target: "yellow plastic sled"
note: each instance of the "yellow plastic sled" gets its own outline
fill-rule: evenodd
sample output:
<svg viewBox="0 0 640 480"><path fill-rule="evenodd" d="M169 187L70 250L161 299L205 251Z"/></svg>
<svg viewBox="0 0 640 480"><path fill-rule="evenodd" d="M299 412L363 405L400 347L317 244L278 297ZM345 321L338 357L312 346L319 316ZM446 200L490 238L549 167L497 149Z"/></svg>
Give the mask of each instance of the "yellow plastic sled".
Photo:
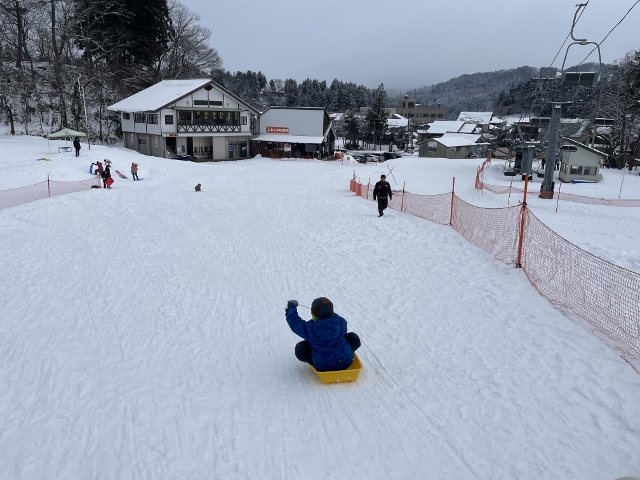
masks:
<svg viewBox="0 0 640 480"><path fill-rule="evenodd" d="M321 381L326 384L348 382L352 382L356 381L362 368L362 365L356 353L354 355L354 360L351 366L347 370L318 372L313 366L311 366L312 370L316 373Z"/></svg>

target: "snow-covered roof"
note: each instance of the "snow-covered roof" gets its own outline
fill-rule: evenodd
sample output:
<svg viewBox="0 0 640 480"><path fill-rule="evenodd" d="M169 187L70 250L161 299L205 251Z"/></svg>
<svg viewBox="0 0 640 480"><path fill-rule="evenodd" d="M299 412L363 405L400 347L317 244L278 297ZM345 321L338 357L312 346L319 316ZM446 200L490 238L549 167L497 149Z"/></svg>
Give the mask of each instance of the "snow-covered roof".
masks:
<svg viewBox="0 0 640 480"><path fill-rule="evenodd" d="M434 139L436 141L447 147L451 147L468 146L475 145L481 137L481 135L467 134L451 133L447 133L441 137Z"/></svg>
<svg viewBox="0 0 640 480"><path fill-rule="evenodd" d="M265 133L253 138L253 140L258 141L266 141L288 143L317 144L321 144L324 140L324 137L320 136L301 136L281 134L273 134Z"/></svg>
<svg viewBox="0 0 640 480"><path fill-rule="evenodd" d="M473 133L474 131L478 126L475 122L473 123L465 123L459 130L460 133Z"/></svg>
<svg viewBox="0 0 640 480"><path fill-rule="evenodd" d="M427 133L432 134L445 134L449 132L458 132L462 128L465 123L464 121L437 121L432 122L429 126Z"/></svg>
<svg viewBox="0 0 640 480"><path fill-rule="evenodd" d="M493 112L460 112L458 119L459 121L470 122L482 124L487 124L491 123L491 120L493 116Z"/></svg>
<svg viewBox="0 0 640 480"><path fill-rule="evenodd" d="M108 107L109 110L125 112L134 112L157 111L183 97L203 87L212 81L209 79L189 79L185 80L164 80L116 103Z"/></svg>
<svg viewBox="0 0 640 480"><path fill-rule="evenodd" d="M187 79L183 80L164 80L116 103L108 107L108 110L124 112L149 112L158 111L169 106L184 97L200 89L209 84L214 88L222 92L244 106L251 111L258 114L259 112L228 90L209 79Z"/></svg>
<svg viewBox="0 0 640 480"><path fill-rule="evenodd" d="M408 125L408 119L406 118L390 118L392 119L387 119L387 124L388 128L392 128L405 127Z"/></svg>

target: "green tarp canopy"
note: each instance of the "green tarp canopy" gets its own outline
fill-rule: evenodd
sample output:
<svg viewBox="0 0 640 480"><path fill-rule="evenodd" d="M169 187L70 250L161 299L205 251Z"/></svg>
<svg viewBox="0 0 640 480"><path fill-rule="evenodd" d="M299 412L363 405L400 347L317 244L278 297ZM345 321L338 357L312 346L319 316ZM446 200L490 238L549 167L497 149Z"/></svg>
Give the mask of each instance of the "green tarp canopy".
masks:
<svg viewBox="0 0 640 480"><path fill-rule="evenodd" d="M62 130L52 133L47 136L48 142L49 143L49 139L64 138L65 140L65 144L66 146L66 141L68 137L84 137L88 136L84 133L73 130L67 128L63 128ZM49 146L49 153L51 153L50 147L50 143Z"/></svg>
<svg viewBox="0 0 640 480"><path fill-rule="evenodd" d="M86 134L84 133L73 130L67 128L63 128L63 129L57 132L52 133L48 135L48 138L56 138L77 137L86 137Z"/></svg>

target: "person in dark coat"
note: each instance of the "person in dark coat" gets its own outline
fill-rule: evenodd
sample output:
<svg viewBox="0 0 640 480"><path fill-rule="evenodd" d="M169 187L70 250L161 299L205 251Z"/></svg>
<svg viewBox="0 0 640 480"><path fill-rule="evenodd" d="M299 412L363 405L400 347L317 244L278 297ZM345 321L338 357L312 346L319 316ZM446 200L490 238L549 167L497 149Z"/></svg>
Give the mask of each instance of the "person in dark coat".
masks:
<svg viewBox="0 0 640 480"><path fill-rule="evenodd" d="M392 197L392 193L390 185L386 180L386 175L381 175L380 181L376 182L373 192L373 199L378 201L378 205L379 217L383 216L384 212L388 205L388 201L390 201Z"/></svg>
<svg viewBox="0 0 640 480"><path fill-rule="evenodd" d="M288 301L285 311L287 322L294 333L304 339L295 346L295 354L298 360L308 363L319 371L330 371L345 370L350 367L354 359L354 352L362 345L358 335L353 332L347 333L347 323L345 319L334 313L332 301L325 297L319 297L313 301L311 311L313 320L307 321L300 318L297 311L298 302L294 300Z"/></svg>
<svg viewBox="0 0 640 480"><path fill-rule="evenodd" d="M111 178L110 168L109 165L106 165L103 171L102 177L103 179L104 184L104 188L111 188L111 187L107 185L107 179Z"/></svg>
<svg viewBox="0 0 640 480"><path fill-rule="evenodd" d="M76 138L73 141L73 145L75 149L76 156L78 158L81 147L81 145L78 137L74 137Z"/></svg>

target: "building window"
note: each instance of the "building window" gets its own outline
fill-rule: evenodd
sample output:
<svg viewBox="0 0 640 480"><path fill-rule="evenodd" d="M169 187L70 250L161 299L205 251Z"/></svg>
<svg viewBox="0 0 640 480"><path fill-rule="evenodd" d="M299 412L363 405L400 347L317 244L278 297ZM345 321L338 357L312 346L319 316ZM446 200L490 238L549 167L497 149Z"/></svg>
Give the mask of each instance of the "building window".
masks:
<svg viewBox="0 0 640 480"><path fill-rule="evenodd" d="M443 118L444 116L444 114L437 114L437 118Z"/></svg>
<svg viewBox="0 0 640 480"><path fill-rule="evenodd" d="M242 116L241 119L241 124L243 125L247 125L247 118L246 116Z"/></svg>
<svg viewBox="0 0 640 480"><path fill-rule="evenodd" d="M596 167L584 167L583 172L584 175L596 175Z"/></svg>
<svg viewBox="0 0 640 480"><path fill-rule="evenodd" d="M207 106L211 107L216 106L222 106L222 101L218 101L210 100L209 101L205 100L194 100L193 103L194 106Z"/></svg>
<svg viewBox="0 0 640 480"><path fill-rule="evenodd" d="M123 112L122 116L123 120L130 120L130 113L126 112Z"/></svg>
<svg viewBox="0 0 640 480"><path fill-rule="evenodd" d="M165 115L165 124L168 125L173 125L174 121L174 116L172 115Z"/></svg>
<svg viewBox="0 0 640 480"><path fill-rule="evenodd" d="M180 124L191 124L192 122L192 113L189 111L179 111L178 114L178 119Z"/></svg>
<svg viewBox="0 0 640 480"><path fill-rule="evenodd" d="M147 114L147 123L150 124L158 124L158 114Z"/></svg>
<svg viewBox="0 0 640 480"><path fill-rule="evenodd" d="M412 118L414 117L414 113L408 113L408 118Z"/></svg>
<svg viewBox="0 0 640 480"><path fill-rule="evenodd" d="M462 150L462 147L458 146L457 148L456 146L456 151L458 151L458 152Z"/></svg>
<svg viewBox="0 0 640 480"><path fill-rule="evenodd" d="M571 164L569 174L574 175L582 175L582 166L572 165Z"/></svg>
<svg viewBox="0 0 640 480"><path fill-rule="evenodd" d="M436 118L436 114L435 113L431 113L430 116L430 118Z"/></svg>
<svg viewBox="0 0 640 480"><path fill-rule="evenodd" d="M134 118L134 122L137 123L145 123L146 121L146 117L144 113L135 113Z"/></svg>
<svg viewBox="0 0 640 480"><path fill-rule="evenodd" d="M428 151L433 152L435 152L437 149L437 142L428 142Z"/></svg>
<svg viewBox="0 0 640 480"><path fill-rule="evenodd" d="M146 139L138 139L138 143L142 145L146 144Z"/></svg>

